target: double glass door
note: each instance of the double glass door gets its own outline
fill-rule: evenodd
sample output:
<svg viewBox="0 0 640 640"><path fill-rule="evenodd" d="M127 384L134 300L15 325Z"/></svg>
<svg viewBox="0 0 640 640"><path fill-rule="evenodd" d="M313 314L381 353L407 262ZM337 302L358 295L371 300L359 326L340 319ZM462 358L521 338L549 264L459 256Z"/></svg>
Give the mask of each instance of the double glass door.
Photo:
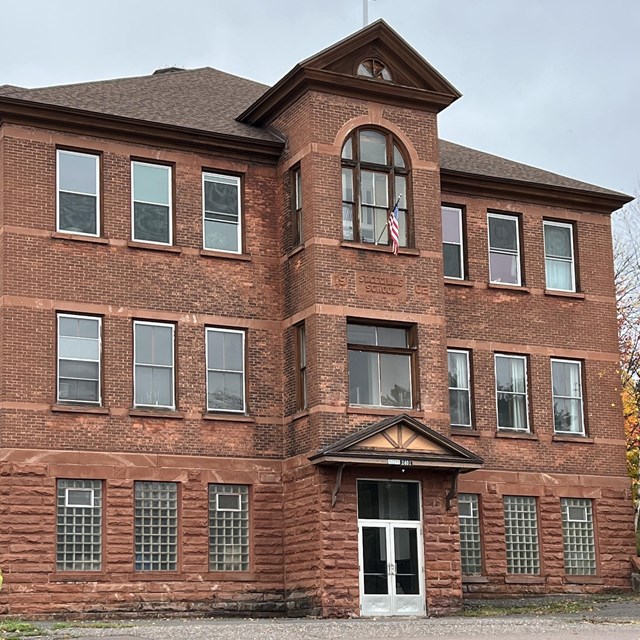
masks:
<svg viewBox="0 0 640 640"><path fill-rule="evenodd" d="M425 614L422 529L418 505L418 484L414 483L360 481L358 485L360 574L360 590L361 612L362 616L409 615L421 615Z"/></svg>

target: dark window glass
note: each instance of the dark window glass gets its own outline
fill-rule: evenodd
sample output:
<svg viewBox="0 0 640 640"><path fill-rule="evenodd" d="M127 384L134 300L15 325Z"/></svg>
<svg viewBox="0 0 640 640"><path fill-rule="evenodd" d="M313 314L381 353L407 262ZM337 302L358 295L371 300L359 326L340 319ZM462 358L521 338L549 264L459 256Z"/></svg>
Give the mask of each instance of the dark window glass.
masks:
<svg viewBox="0 0 640 640"><path fill-rule="evenodd" d="M358 481L358 517L362 519L405 520L420 520L419 499L419 490L418 483L402 482L368 481Z"/></svg>

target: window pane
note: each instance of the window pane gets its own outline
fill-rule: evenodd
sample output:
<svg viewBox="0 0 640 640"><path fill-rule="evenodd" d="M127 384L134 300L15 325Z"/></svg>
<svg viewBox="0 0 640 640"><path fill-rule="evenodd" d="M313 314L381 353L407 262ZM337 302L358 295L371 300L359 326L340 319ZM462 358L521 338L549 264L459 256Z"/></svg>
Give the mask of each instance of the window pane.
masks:
<svg viewBox="0 0 640 640"><path fill-rule="evenodd" d="M500 249L504 250L517 251L517 220L514 218L503 218L489 217L489 233L490 247L493 249Z"/></svg>
<svg viewBox="0 0 640 640"><path fill-rule="evenodd" d="M518 263L518 257L514 255L490 253L490 276L491 282L510 284L519 284Z"/></svg>
<svg viewBox="0 0 640 640"><path fill-rule="evenodd" d="M376 327L368 325L352 324L347 324L347 339L349 344L373 345L377 345L377 340Z"/></svg>
<svg viewBox="0 0 640 640"><path fill-rule="evenodd" d="M349 374L350 404L359 405L369 405L380 406L380 394L378 360L378 354L366 352L349 350Z"/></svg>
<svg viewBox="0 0 640 640"><path fill-rule="evenodd" d="M85 194L97 195L97 166L98 160L97 156L87 155L58 151L58 175L59 189L63 191L68 191Z"/></svg>
<svg viewBox="0 0 640 640"><path fill-rule="evenodd" d="M243 377L242 373L230 373L226 372L210 371L208 374L208 409L213 410L244 411L244 406Z"/></svg>
<svg viewBox="0 0 640 640"><path fill-rule="evenodd" d="M243 370L242 335L238 333L225 333L224 336L225 362L225 369L230 370L239 371Z"/></svg>
<svg viewBox="0 0 640 640"><path fill-rule="evenodd" d="M444 262L444 276L447 277L462 278L462 273L461 248L459 245L451 244L443 244Z"/></svg>
<svg viewBox="0 0 640 640"><path fill-rule="evenodd" d="M59 192L59 227L61 231L82 233L96 235L98 231L97 228L97 196L83 195Z"/></svg>
<svg viewBox="0 0 640 640"><path fill-rule="evenodd" d="M213 250L219 250L233 252L239 252L238 224L231 224L209 220L205 220L205 248Z"/></svg>
<svg viewBox="0 0 640 640"><path fill-rule="evenodd" d="M99 356L99 341L94 339L82 339L62 337L59 340L59 357L73 359L98 360Z"/></svg>
<svg viewBox="0 0 640 640"><path fill-rule="evenodd" d="M525 393L525 377L524 358L502 357L496 357L496 358L496 373L497 389L502 391Z"/></svg>
<svg viewBox="0 0 640 640"><path fill-rule="evenodd" d="M582 414L581 401L572 399L554 398L554 419L555 429L557 432L576 433L583 433L582 418Z"/></svg>
<svg viewBox="0 0 640 640"><path fill-rule="evenodd" d="M374 176L375 202L376 206L381 207L389 208L388 197L388 178L386 174L375 173ZM385 210L384 215L385 223L388 214Z"/></svg>
<svg viewBox="0 0 640 640"><path fill-rule="evenodd" d="M342 154L342 158L345 159L349 159L349 160L353 159L352 140L352 138L349 138L345 143L343 147Z"/></svg>
<svg viewBox="0 0 640 640"><path fill-rule="evenodd" d="M545 255L548 257L559 257L571 259L572 257L571 229L568 227L556 226L558 225L544 224Z"/></svg>
<svg viewBox="0 0 640 640"><path fill-rule="evenodd" d="M346 240L354 240L353 215L353 205L343 203L342 209L343 217L343 238Z"/></svg>
<svg viewBox="0 0 640 640"><path fill-rule="evenodd" d="M141 366L136 366L135 371L135 384L136 392L135 396L137 405L156 406L170 407L173 405L172 378L173 373L172 368L163 367Z"/></svg>
<svg viewBox="0 0 640 640"><path fill-rule="evenodd" d="M208 367L211 369L224 369L224 333L220 331L207 331Z"/></svg>
<svg viewBox="0 0 640 640"><path fill-rule="evenodd" d="M73 360L60 360L59 367L59 374L61 378L70 378L92 380L98 380L99 376L99 362L92 362Z"/></svg>
<svg viewBox="0 0 640 640"><path fill-rule="evenodd" d="M498 407L498 427L520 430L527 430L528 426L526 412L526 399L524 395L498 393L497 399Z"/></svg>
<svg viewBox="0 0 640 640"><path fill-rule="evenodd" d="M564 362L553 360L552 366L553 392L554 396L559 396L581 398L581 376L580 365L576 362Z"/></svg>
<svg viewBox="0 0 640 640"><path fill-rule="evenodd" d="M394 158L394 166L396 167L403 168L405 167L405 163L402 154L399 149L395 144L393 148Z"/></svg>
<svg viewBox="0 0 640 640"><path fill-rule="evenodd" d="M462 241L460 223L460 218L461 214L460 210L446 207L442 207L442 226L443 242L462 244Z"/></svg>
<svg viewBox="0 0 640 640"><path fill-rule="evenodd" d="M408 246L407 215L405 211L400 210L398 213L399 239L399 244L402 248Z"/></svg>
<svg viewBox="0 0 640 640"><path fill-rule="evenodd" d="M379 346L407 348L408 344L407 339L407 330L403 328L385 327L371 327L377 331L377 343Z"/></svg>
<svg viewBox="0 0 640 640"><path fill-rule="evenodd" d="M238 195L239 185L236 178L211 178L205 175L204 181L205 209L206 212L217 212L226 213L237 217L239 213L238 204Z"/></svg>
<svg viewBox="0 0 640 640"><path fill-rule="evenodd" d="M374 131L360 131L360 160L363 162L373 163L383 165L387 165L386 148L386 139L384 135Z"/></svg>
<svg viewBox="0 0 640 640"><path fill-rule="evenodd" d="M139 364L154 364L171 366L173 363L173 327L155 325L139 324L135 324L135 361Z"/></svg>
<svg viewBox="0 0 640 640"><path fill-rule="evenodd" d="M468 388L469 376L467 361L468 363L467 355L464 353L449 351L448 354L448 364L449 386L453 388Z"/></svg>
<svg viewBox="0 0 640 640"><path fill-rule="evenodd" d="M407 209L407 197L406 178L403 176L395 176L395 199L401 198L398 205L400 209ZM391 204L395 205L395 201Z"/></svg>
<svg viewBox="0 0 640 640"><path fill-rule="evenodd" d="M343 201L353 202L353 170L348 168L342 168L342 197Z"/></svg>
<svg viewBox="0 0 640 640"><path fill-rule="evenodd" d="M133 185L134 193L133 197L135 201L139 201L170 206L169 183L171 169L166 166L132 163L133 175Z"/></svg>
<svg viewBox="0 0 640 640"><path fill-rule="evenodd" d="M412 402L411 393L410 356L391 354L380 354L381 384L381 404L384 406L407 407L412 407Z"/></svg>
<svg viewBox="0 0 640 640"><path fill-rule="evenodd" d="M139 202L134 202L134 240L163 243L167 244L170 243L170 208L167 206L143 203Z"/></svg>
<svg viewBox="0 0 640 640"><path fill-rule="evenodd" d="M83 380L63 377L61 373L59 380L58 400L61 402L90 402L95 403L99 402L99 381Z"/></svg>
<svg viewBox="0 0 640 640"><path fill-rule="evenodd" d="M547 288L568 291L572 291L574 287L573 282L573 263L569 261L559 260L548 258L545 260L546 270Z"/></svg>
<svg viewBox="0 0 640 640"><path fill-rule="evenodd" d="M471 426L470 412L469 409L469 391L457 389L450 389L449 392L451 424L457 426Z"/></svg>

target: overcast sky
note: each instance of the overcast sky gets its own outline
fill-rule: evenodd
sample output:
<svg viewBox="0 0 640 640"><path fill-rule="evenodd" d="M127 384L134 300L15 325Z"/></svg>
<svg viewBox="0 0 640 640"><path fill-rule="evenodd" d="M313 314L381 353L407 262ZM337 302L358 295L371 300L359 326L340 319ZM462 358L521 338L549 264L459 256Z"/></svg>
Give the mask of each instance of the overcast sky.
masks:
<svg viewBox="0 0 640 640"><path fill-rule="evenodd" d="M451 141L634 195L640 188L640 0L369 0L369 21L384 18L464 95L440 115L440 136ZM0 83L33 87L148 74L165 66L198 67L209 66L272 85L296 63L362 27L363 0L26 0L3 3L0 45Z"/></svg>

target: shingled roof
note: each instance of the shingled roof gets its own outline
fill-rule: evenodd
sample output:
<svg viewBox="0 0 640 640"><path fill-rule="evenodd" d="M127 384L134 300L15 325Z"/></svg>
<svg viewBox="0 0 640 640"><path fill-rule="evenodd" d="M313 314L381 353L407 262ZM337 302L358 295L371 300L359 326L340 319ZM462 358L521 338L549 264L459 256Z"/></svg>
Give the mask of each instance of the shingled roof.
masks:
<svg viewBox="0 0 640 640"><path fill-rule="evenodd" d="M31 89L27 89L10 85L0 85L0 98L39 103L169 125L263 141L278 141L278 136L271 131L240 122L235 119L270 88L266 85L208 67L189 70L172 69L145 76ZM512 181L563 188L611 196L626 196L620 193L446 141L440 142L440 162L442 171L475 176L483 176Z"/></svg>

